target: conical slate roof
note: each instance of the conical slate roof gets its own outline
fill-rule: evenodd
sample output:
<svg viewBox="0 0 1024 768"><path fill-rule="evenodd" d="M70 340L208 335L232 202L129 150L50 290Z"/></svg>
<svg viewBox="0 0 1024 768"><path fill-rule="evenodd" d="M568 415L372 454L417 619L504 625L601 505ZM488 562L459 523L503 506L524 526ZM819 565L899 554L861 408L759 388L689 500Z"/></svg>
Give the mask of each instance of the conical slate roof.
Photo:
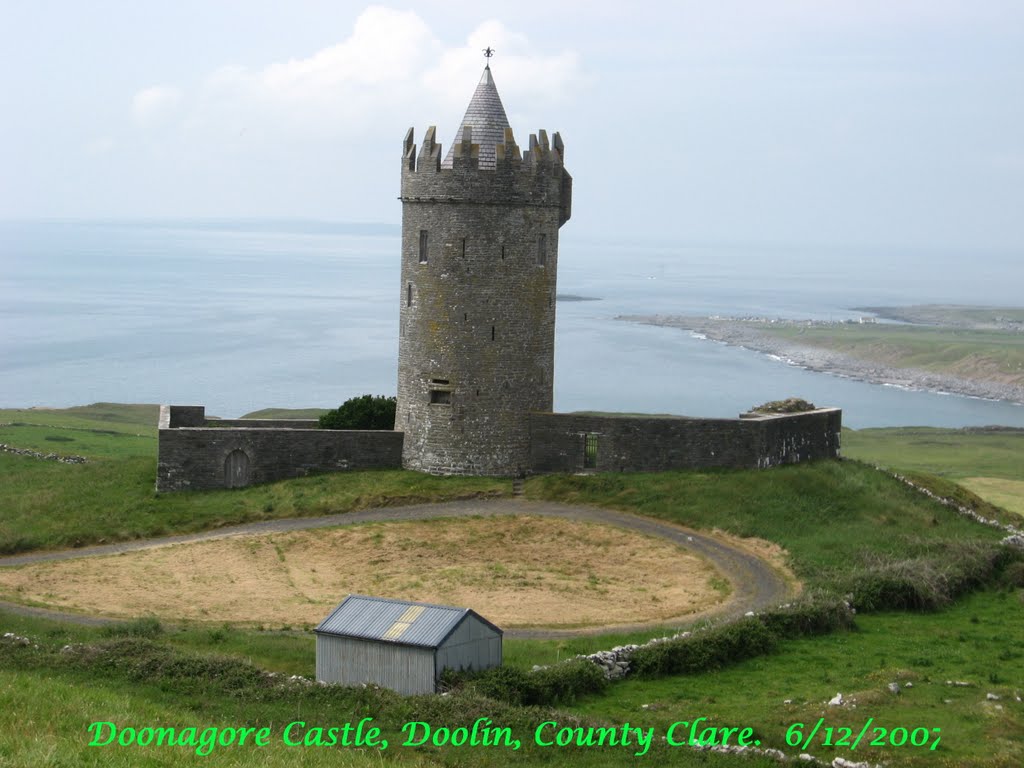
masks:
<svg viewBox="0 0 1024 768"><path fill-rule="evenodd" d="M453 142L441 164L443 168L452 168L455 146L461 143L465 127L470 127L472 132L472 143L479 145L479 169L494 169L496 165L496 145L504 142L504 130L510 126L488 66L486 66Z"/></svg>

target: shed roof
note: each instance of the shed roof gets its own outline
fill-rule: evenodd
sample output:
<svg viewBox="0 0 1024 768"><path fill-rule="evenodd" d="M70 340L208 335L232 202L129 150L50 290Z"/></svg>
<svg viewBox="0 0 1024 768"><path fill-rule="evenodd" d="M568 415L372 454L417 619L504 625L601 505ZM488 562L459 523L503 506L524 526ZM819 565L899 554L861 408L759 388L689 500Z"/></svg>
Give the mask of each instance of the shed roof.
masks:
<svg viewBox="0 0 1024 768"><path fill-rule="evenodd" d="M502 630L470 609L359 595L349 595L315 629L315 633L432 648L439 647L465 618L471 615L501 635Z"/></svg>
<svg viewBox="0 0 1024 768"><path fill-rule="evenodd" d="M490 66L486 66L461 123L455 138L441 164L443 168L452 168L455 148L462 140L465 127L471 127L472 142L479 146L479 160L478 167L482 169L493 169L497 166L495 145L505 143L504 132L510 125L490 71Z"/></svg>

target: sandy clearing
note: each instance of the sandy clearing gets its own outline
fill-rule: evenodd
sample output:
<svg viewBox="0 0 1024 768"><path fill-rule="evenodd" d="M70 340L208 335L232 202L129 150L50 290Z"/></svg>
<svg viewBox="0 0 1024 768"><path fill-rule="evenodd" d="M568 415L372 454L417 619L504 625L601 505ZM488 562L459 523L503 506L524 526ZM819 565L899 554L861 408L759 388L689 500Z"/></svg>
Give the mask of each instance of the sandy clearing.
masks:
<svg viewBox="0 0 1024 768"><path fill-rule="evenodd" d="M29 565L0 571L0 594L9 599L89 613L126 617L153 614L163 618L238 622L276 627L314 625L347 593L362 593L474 607L503 627L545 626L566 628L655 621L698 613L722 602L726 580L706 560L666 540L607 525L528 515L363 524L337 528L232 537L106 556Z"/></svg>

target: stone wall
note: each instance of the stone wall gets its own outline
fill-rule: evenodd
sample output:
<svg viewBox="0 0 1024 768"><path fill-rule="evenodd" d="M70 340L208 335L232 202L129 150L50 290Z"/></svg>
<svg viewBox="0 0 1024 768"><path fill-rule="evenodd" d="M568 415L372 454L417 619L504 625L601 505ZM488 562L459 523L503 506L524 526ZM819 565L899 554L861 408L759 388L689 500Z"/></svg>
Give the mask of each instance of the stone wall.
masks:
<svg viewBox="0 0 1024 768"><path fill-rule="evenodd" d="M157 477L156 487L159 492L237 487L308 475L312 473L364 469L401 467L403 433L393 431L323 430L312 428L315 422L300 420L231 420L230 425L252 424L252 426L227 426L226 422L205 419L203 407L162 406L160 420Z"/></svg>
<svg viewBox="0 0 1024 768"><path fill-rule="evenodd" d="M536 413L528 415L530 462L520 471L537 473L595 471L650 471L710 467L758 468L838 456L840 447L841 409L820 409L806 413L774 415L746 414L737 419ZM306 420L206 420L203 407L162 406L160 419L157 486L158 492L238 487L324 472L401 467L404 433L399 431L319 430ZM592 442L591 462L585 461L588 435Z"/></svg>
<svg viewBox="0 0 1024 768"><path fill-rule="evenodd" d="M756 468L838 456L840 445L841 409L819 409L808 413L776 415L745 415L739 419L720 419L571 414L530 414L532 472L625 471L656 471L674 469L712 467ZM589 434L596 444L591 456L593 466L585 466L586 439Z"/></svg>

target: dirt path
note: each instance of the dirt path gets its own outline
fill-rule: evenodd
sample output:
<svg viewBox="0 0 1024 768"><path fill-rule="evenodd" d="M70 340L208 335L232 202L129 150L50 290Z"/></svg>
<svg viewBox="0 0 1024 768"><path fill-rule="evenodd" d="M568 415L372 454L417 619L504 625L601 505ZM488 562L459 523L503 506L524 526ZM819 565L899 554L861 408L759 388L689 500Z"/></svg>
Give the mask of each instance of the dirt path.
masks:
<svg viewBox="0 0 1024 768"><path fill-rule="evenodd" d="M664 539L707 559L732 585L733 590L729 600L698 614L646 624L612 625L582 630L550 630L546 629L508 630L506 637L553 638L612 632L628 632L667 626L682 627L702 620L728 618L763 609L785 600L795 592L791 582L763 556L736 538L696 532L670 523L604 509L516 499L494 500L475 500L366 510L323 517L286 519L232 526L205 532L54 552L27 554L0 558L0 567L100 556L234 536L266 534L378 522L420 520L474 516L532 515L588 522L617 527ZM0 601L0 607L14 613L88 624L109 623L117 620L31 607Z"/></svg>

